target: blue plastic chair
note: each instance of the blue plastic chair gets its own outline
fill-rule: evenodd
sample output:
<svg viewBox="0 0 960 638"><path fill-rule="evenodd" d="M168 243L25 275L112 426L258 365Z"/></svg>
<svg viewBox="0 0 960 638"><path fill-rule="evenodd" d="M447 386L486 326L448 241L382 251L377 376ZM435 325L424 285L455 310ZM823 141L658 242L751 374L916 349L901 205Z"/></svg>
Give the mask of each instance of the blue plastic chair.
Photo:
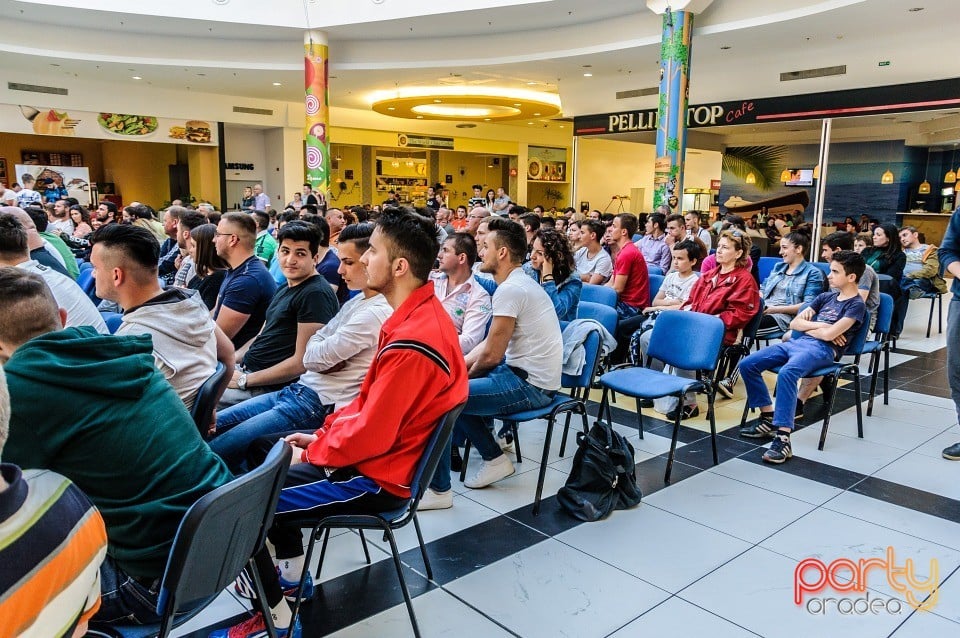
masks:
<svg viewBox="0 0 960 638"><path fill-rule="evenodd" d="M80 272L87 270L92 270L93 268L92 264L88 261L78 260L78 268Z"/></svg>
<svg viewBox="0 0 960 638"><path fill-rule="evenodd" d="M110 333L114 334L122 323L122 314L114 312L102 311L101 315Z"/></svg>
<svg viewBox="0 0 960 638"><path fill-rule="evenodd" d="M852 378L855 394L855 401L858 429L858 437L863 439L863 419L861 403L861 392L859 362L867 342L871 313L867 311L859 328L852 338L848 345L845 356L854 356L854 360L851 364L838 361L817 370L812 371L806 378L822 377L831 387L830 400L824 420L817 450L823 450L836 396L836 389L841 375L847 374ZM741 423L742 428L745 424L749 408L745 402ZM779 373L780 367L772 369L775 374ZM795 330L794 338L799 338ZM806 306L801 306L801 312Z"/></svg>
<svg viewBox="0 0 960 638"><path fill-rule="evenodd" d="M615 309L606 305L593 302L589 302L581 301L578 307L577 314L577 319L593 319L602 325L612 335L616 336L616 330L619 317Z"/></svg>
<svg viewBox="0 0 960 638"><path fill-rule="evenodd" d="M665 274L662 268L656 265L647 263L648 275L655 275L662 276Z"/></svg>
<svg viewBox="0 0 960 638"><path fill-rule="evenodd" d="M649 295L651 304L659 291L665 278L663 275L659 274L649 273Z"/></svg>
<svg viewBox="0 0 960 638"><path fill-rule="evenodd" d="M892 325L894 306L893 297L885 293L880 293L880 302L877 312L877 318L874 330L874 340L865 342L863 353L871 355L870 363L871 379L867 411L867 416L872 416L873 406L879 374L880 360L880 354L883 353L884 363L884 404L889 405L889 361L891 345L889 335Z"/></svg>
<svg viewBox="0 0 960 638"><path fill-rule="evenodd" d="M81 270L77 279L77 283L83 291L91 300L97 306L101 300L96 295L96 283L93 274L93 268L88 268L90 269Z"/></svg>
<svg viewBox="0 0 960 638"><path fill-rule="evenodd" d="M572 414L581 415L583 433L588 433L587 414L585 401L590 389L599 361L602 342L599 330L594 328L588 335L583 345L586 355L582 372L578 375L561 374L561 388L571 391L569 395L558 392L549 404L541 408L505 415L499 418L510 425L519 457L519 440L517 423L543 418L547 419L547 424L533 510L534 517L539 514L541 497L554 425L559 414L566 414L563 437L561 443L561 456L564 450ZM465 446L460 477L462 483L465 479L471 445L468 438Z"/></svg>
<svg viewBox="0 0 960 638"><path fill-rule="evenodd" d="M617 293L613 289L606 286L584 283L582 286L580 300L590 302L603 304L612 307L616 307L617 301Z"/></svg>
<svg viewBox="0 0 960 638"><path fill-rule="evenodd" d="M778 263L782 263L783 259L779 257L770 257L762 256L759 260L758 267L759 281L761 285L764 282Z"/></svg>
<svg viewBox="0 0 960 638"><path fill-rule="evenodd" d="M823 272L825 285L828 289L829 285L830 284L826 284L828 276L830 272L830 267L829 263L821 262L809 262L814 266L818 268Z"/></svg>
<svg viewBox="0 0 960 638"><path fill-rule="evenodd" d="M638 427L642 435L643 428L640 400L674 396L678 397L679 405L675 413L673 432L664 480L669 484L680 426L683 398L690 391L706 393L708 400L708 414L711 430L714 465L719 462L718 457L714 405L716 392L713 379L718 362L725 329L722 320L715 316L695 312L670 310L662 312L655 322L647 355L679 369L696 371L697 379L684 378L640 367L624 368L609 372L599 377L603 390L598 418L602 418L605 409L607 422L612 424L608 393L614 391L637 399Z"/></svg>

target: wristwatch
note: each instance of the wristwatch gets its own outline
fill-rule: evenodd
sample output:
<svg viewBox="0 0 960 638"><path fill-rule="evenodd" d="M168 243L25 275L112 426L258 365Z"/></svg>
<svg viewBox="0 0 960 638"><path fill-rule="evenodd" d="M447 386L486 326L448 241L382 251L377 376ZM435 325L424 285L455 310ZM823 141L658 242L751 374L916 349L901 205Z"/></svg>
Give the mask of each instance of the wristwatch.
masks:
<svg viewBox="0 0 960 638"><path fill-rule="evenodd" d="M237 382L237 386L239 390L244 391L247 389L247 373L243 373L238 377Z"/></svg>

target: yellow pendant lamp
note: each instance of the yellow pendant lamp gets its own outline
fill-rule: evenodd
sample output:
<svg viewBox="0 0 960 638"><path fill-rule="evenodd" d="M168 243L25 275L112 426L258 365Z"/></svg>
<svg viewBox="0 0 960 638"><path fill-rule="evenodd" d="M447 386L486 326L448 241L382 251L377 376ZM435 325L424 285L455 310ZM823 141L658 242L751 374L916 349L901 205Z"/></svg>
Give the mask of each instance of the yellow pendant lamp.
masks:
<svg viewBox="0 0 960 638"><path fill-rule="evenodd" d="M789 181L790 181L792 173L789 169L784 169L781 174L780 177L780 181L785 183Z"/></svg>
<svg viewBox="0 0 960 638"><path fill-rule="evenodd" d="M745 183L748 184L755 184L756 182L756 177L753 172L749 172L746 177L745 179Z"/></svg>
<svg viewBox="0 0 960 638"><path fill-rule="evenodd" d="M885 185L894 184L894 174L888 169L881 175L881 184Z"/></svg>
<svg viewBox="0 0 960 638"><path fill-rule="evenodd" d="M957 181L957 171L953 170L956 149L955 145L951 157L950 167L944 177L944 183L953 183Z"/></svg>

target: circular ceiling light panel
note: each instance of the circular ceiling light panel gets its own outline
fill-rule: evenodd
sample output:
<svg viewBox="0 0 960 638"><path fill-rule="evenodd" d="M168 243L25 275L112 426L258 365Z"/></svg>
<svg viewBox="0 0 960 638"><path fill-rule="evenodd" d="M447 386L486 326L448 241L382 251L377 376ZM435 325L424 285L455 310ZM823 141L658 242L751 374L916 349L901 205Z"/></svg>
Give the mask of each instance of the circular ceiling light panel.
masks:
<svg viewBox="0 0 960 638"><path fill-rule="evenodd" d="M410 119L501 121L528 119L536 112L538 117L548 118L561 114L560 95L532 90L469 86L437 86L433 87L412 87L376 92L370 96L371 109L381 114Z"/></svg>

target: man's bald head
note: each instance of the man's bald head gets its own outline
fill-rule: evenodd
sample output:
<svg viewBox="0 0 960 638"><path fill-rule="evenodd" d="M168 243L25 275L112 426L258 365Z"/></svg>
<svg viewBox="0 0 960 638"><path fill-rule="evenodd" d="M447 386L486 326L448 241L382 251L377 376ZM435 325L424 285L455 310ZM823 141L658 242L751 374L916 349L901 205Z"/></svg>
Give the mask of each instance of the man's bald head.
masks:
<svg viewBox="0 0 960 638"><path fill-rule="evenodd" d="M467 225L465 229L470 234L475 235L478 228L483 219L491 215L490 211L483 207L478 206L473 208L468 214L467 219Z"/></svg>
<svg viewBox="0 0 960 638"><path fill-rule="evenodd" d="M31 217L21 208L13 206L4 206L0 208L0 213L3 213L13 215L21 224L25 230L29 231L31 230L36 231L36 226Z"/></svg>

